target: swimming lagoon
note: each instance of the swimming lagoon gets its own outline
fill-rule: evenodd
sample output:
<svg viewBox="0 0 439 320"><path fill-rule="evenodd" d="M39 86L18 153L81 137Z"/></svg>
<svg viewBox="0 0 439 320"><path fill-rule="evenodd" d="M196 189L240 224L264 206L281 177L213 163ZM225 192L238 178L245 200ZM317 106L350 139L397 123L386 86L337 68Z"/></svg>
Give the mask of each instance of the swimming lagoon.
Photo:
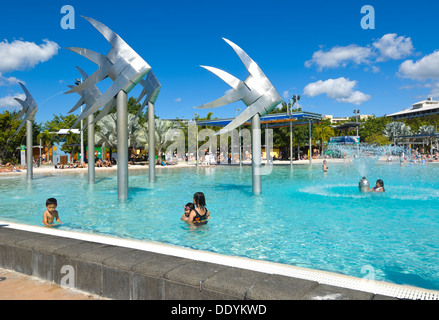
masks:
<svg viewBox="0 0 439 320"><path fill-rule="evenodd" d="M169 244L228 255L275 262L360 277L372 277L379 280L437 290L439 289L439 198L439 164L433 163L401 166L397 163L377 162L368 177L372 184L378 179L384 179L386 192L379 194L358 192L358 182L361 177L351 163L329 163L329 172L323 173L320 165L274 166L271 174L262 177L262 195L254 196L251 189L251 166L234 166L157 168L156 183L149 183L147 169L130 171L128 201L120 202L117 197L117 183L116 172L96 172L96 183L89 186L86 172L71 174L61 172L52 174L35 174L34 180L28 185L25 175L0 177L2 200L0 207L0 220L40 226L45 206L45 200L50 197L57 198L60 217L64 223L60 229ZM192 196L197 190L205 193L207 206L213 215L208 224L200 227L191 227L180 219L185 204L192 201Z"/></svg>

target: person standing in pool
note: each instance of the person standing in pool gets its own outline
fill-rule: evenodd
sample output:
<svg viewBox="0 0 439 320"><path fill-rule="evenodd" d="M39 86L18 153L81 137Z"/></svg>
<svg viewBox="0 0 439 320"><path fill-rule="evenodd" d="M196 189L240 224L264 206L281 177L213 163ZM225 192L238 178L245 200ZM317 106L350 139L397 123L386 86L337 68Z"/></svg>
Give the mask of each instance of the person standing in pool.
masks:
<svg viewBox="0 0 439 320"><path fill-rule="evenodd" d="M323 162L322 168L323 172L328 172L327 162L325 159Z"/></svg>
<svg viewBox="0 0 439 320"><path fill-rule="evenodd" d="M206 206L205 198L204 193L200 192L196 192L193 197L193 203L195 204L195 208L190 212L189 217L187 221L192 223L195 225L202 225L207 223L207 219L210 219L210 213Z"/></svg>
<svg viewBox="0 0 439 320"><path fill-rule="evenodd" d="M57 200L54 198L50 198L46 200L46 210L43 215L43 222L42 220L43 225L48 227L52 227L56 224L53 223L56 218L56 222L62 224L61 220L60 222L58 211L56 210L57 204Z"/></svg>

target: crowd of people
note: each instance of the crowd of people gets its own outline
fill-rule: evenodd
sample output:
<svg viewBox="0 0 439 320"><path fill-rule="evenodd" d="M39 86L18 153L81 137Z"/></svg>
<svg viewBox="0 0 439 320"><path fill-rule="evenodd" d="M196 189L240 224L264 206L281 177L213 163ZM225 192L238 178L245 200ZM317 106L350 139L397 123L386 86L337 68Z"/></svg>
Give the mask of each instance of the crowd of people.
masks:
<svg viewBox="0 0 439 320"><path fill-rule="evenodd" d="M4 165L1 165L0 168L0 173L3 172L20 172L25 169L27 168L23 166L20 166L14 165L8 162Z"/></svg>
<svg viewBox="0 0 439 320"><path fill-rule="evenodd" d="M74 160L73 163L67 164L61 164L55 165L55 169L64 169L83 168L87 168L88 164L89 163L82 163L78 160ZM112 157L111 161L107 160L103 160L96 157L95 160L95 167L113 167L114 164L116 164L116 159L115 161Z"/></svg>

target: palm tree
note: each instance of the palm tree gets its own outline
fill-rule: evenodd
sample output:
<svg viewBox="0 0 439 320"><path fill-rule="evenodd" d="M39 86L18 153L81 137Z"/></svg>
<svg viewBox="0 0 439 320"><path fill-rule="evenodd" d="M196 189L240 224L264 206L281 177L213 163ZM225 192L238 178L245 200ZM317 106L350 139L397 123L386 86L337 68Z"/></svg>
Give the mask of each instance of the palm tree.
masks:
<svg viewBox="0 0 439 320"><path fill-rule="evenodd" d="M400 136L404 136L411 135L412 133L411 127L402 122L392 122L387 124L383 132L386 137L391 141L394 141L395 138Z"/></svg>
<svg viewBox="0 0 439 320"><path fill-rule="evenodd" d="M435 127L432 125L423 125L418 129L417 134L422 135L433 135L436 131Z"/></svg>
<svg viewBox="0 0 439 320"><path fill-rule="evenodd" d="M134 151L134 149L141 143L141 138L140 131L142 126L141 126L139 122L140 120L139 118L135 117L136 116L128 112L128 145L132 147Z"/></svg>
<svg viewBox="0 0 439 320"><path fill-rule="evenodd" d="M321 153L319 154L323 155L323 150L324 146L327 142L330 137L334 136L334 129L329 126L325 124L319 124L314 126L313 134L315 142L314 142L315 144L317 140L320 140Z"/></svg>
<svg viewBox="0 0 439 320"><path fill-rule="evenodd" d="M97 122L96 126L95 137L95 141L97 145L104 145L110 149L110 161L112 157L112 149L117 147L117 133L116 118L116 114L109 114Z"/></svg>
<svg viewBox="0 0 439 320"><path fill-rule="evenodd" d="M65 145L68 145L66 146L62 145L62 150L65 152L69 152L70 154L70 162L73 163L73 156L74 152L77 148L76 144L77 145L80 146L80 137L78 134L74 133L71 131L69 131L67 135L65 137Z"/></svg>
<svg viewBox="0 0 439 320"><path fill-rule="evenodd" d="M158 159L160 159L167 146L172 142L166 140L166 135L169 130L176 128L176 124L174 122L165 120L155 119L155 129L154 133L155 143L155 148L158 155ZM145 149L147 149L149 144L148 137L148 124L146 119L144 125L140 125L139 129L136 134L136 138L139 142L143 144Z"/></svg>
<svg viewBox="0 0 439 320"><path fill-rule="evenodd" d="M418 135L429 136L431 136L430 137L426 139L427 143L427 145L431 145L432 141L432 136L436 133L436 129L435 126L431 125L423 125L418 129L417 133ZM424 143L424 139L423 137L423 141Z"/></svg>
<svg viewBox="0 0 439 320"><path fill-rule="evenodd" d="M46 151L46 159L49 159L49 151L52 146L52 142L53 140L56 136L55 135L50 133L48 129L44 130L46 131L40 132L37 136L37 141L41 141L41 144L45 147Z"/></svg>
<svg viewBox="0 0 439 320"><path fill-rule="evenodd" d="M97 129L95 133L95 140L97 145L104 145L110 149L110 159L111 157L113 148L117 148L117 115L114 113L107 115L97 122ZM139 122L139 118L136 118L134 114L128 113L128 145L134 148L144 143L147 147L147 132L145 136L144 128Z"/></svg>

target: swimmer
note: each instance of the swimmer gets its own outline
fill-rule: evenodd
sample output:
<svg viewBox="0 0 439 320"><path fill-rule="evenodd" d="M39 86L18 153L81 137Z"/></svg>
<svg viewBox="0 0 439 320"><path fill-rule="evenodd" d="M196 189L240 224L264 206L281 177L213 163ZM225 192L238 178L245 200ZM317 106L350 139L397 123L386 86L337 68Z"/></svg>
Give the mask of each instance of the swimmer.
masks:
<svg viewBox="0 0 439 320"><path fill-rule="evenodd" d="M404 166L404 159L402 156L400 159L400 165L401 167Z"/></svg>
<svg viewBox="0 0 439 320"><path fill-rule="evenodd" d="M51 227L55 226L54 222L55 218L57 223L62 224L62 223L59 218L58 211L56 210L57 204L57 200L54 198L50 198L46 200L46 210L43 215L43 220L42 222L44 226Z"/></svg>
<svg viewBox="0 0 439 320"><path fill-rule="evenodd" d="M193 210L195 210L195 205L192 203L187 203L184 207L184 213L181 218L180 220L181 220L185 221L189 219L190 212Z"/></svg>
<svg viewBox="0 0 439 320"><path fill-rule="evenodd" d="M328 168L326 164L328 162L325 160L324 159L322 167L323 171L324 172L328 172Z"/></svg>
<svg viewBox="0 0 439 320"><path fill-rule="evenodd" d="M193 203L195 204L196 208L190 211L189 217L187 221L187 222L191 222L195 225L202 225L207 223L207 219L210 219L210 213L208 209L206 207L205 197L203 193L201 192L196 192L193 197Z"/></svg>
<svg viewBox="0 0 439 320"><path fill-rule="evenodd" d="M379 179L376 182L376 183L375 187L371 188L370 191L373 192L385 192L384 184L383 180Z"/></svg>

